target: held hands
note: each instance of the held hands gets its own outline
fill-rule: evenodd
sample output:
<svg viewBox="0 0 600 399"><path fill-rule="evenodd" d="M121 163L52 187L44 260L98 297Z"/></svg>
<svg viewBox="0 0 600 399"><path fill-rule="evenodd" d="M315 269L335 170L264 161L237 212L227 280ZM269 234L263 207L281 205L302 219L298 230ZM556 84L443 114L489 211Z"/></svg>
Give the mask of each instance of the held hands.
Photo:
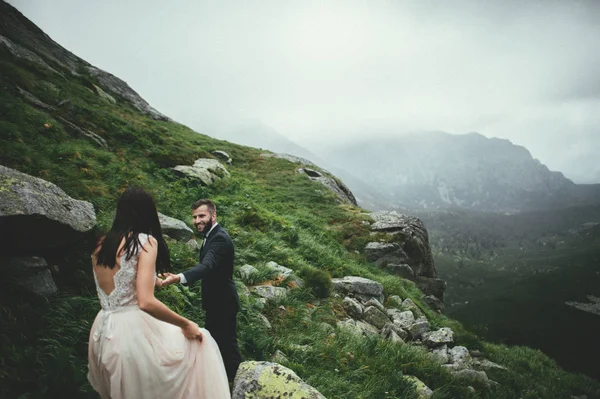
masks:
<svg viewBox="0 0 600 399"><path fill-rule="evenodd" d="M174 274L166 272L159 275L159 277L163 278L160 283L159 287L164 287L175 283L179 283L180 279L179 275ZM159 280L158 278L157 281Z"/></svg>
<svg viewBox="0 0 600 399"><path fill-rule="evenodd" d="M187 339L197 339L201 342L203 337L200 328L197 323L188 320L188 321L184 327L182 327L182 331L184 335Z"/></svg>

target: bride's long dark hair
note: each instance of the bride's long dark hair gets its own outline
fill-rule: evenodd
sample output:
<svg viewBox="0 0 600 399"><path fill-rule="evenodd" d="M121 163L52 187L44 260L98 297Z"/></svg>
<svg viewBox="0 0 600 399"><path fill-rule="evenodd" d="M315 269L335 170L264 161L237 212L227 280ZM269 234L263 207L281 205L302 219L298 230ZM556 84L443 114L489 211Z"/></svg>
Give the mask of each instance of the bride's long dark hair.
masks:
<svg viewBox="0 0 600 399"><path fill-rule="evenodd" d="M129 188L123 193L118 202L115 218L112 227L105 237L98 243L99 249L96 255L97 265L113 269L116 265L116 257L121 241L125 238L124 248L127 261L143 247L138 238L138 234L145 233L153 236L158 241L158 251L156 265L156 269L158 273L170 271L170 261L169 250L163 238L156 207L152 198L146 191L140 188Z"/></svg>

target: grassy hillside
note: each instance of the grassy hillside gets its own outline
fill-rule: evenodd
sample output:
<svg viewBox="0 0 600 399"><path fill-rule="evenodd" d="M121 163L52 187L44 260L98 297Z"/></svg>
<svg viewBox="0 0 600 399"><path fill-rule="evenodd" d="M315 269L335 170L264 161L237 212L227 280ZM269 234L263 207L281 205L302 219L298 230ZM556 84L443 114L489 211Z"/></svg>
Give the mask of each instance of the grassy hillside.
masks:
<svg viewBox="0 0 600 399"><path fill-rule="evenodd" d="M600 385L586 377L563 372L555 362L536 350L485 343L453 320L432 313L422 304L420 292L410 283L371 267L357 251L369 241L369 231L362 222L367 218L361 209L339 205L324 187L295 172L296 165L284 160L260 157L259 151L201 135L180 124L150 119L117 96L115 105L99 96L93 87L100 84L82 67L76 76L47 60L60 74L13 56L0 45L0 163L57 184L74 198L90 201L97 211L99 235L109 227L118 195L131 185L143 186L153 194L161 213L189 221L189 205L199 197L210 197L218 204L219 220L232 235L237 249L236 267L249 263L259 267L273 260L308 276L326 272L331 276L358 275L381 281L387 294L412 298L427 315L433 327L450 326L456 333L456 343L482 351L491 360L506 366L510 370L488 373L500 386L492 390L474 384L475 392L438 365L422 348L374 339L359 340L340 332L332 338L319 326L345 317L338 297L317 298L321 279L263 308L257 300L243 295L240 317L240 343L245 359L268 359L279 348L289 355L287 366L329 398L415 398L414 388L401 378L403 374L415 375L435 391L435 398L476 397L499 398L551 398L582 394L598 398ZM3 270L0 309L0 398L96 397L86 380L88 332L99 305L94 292L89 255L93 238L72 247L41 253L57 268L53 272L61 293L49 299L35 298L17 289L10 270ZM209 157L212 150L224 150L232 156L231 177L210 187L202 187L196 181L177 177L170 168L178 164L190 164L199 157ZM187 290L174 286L160 291L158 296L177 311L202 323L203 318L197 285ZM195 254L182 243L170 242L171 256L176 272L195 264ZM107 141L107 149L80 135L68 122L98 135ZM274 328L268 332L255 316L262 311ZM21 89L54 109L49 109L25 97ZM310 345L309 351L298 350L297 345ZM245 285L238 280L240 293Z"/></svg>

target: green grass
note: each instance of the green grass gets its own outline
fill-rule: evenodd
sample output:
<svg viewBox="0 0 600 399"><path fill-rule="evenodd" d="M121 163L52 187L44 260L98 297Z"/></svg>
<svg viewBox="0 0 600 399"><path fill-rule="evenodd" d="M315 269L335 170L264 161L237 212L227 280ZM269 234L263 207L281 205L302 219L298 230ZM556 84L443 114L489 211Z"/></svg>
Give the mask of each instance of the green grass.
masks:
<svg viewBox="0 0 600 399"><path fill-rule="evenodd" d="M260 157L260 151L201 135L180 124L150 120L118 97L116 106L102 100L88 89L95 80L89 76L73 78L39 70L36 65L15 58L0 48L0 134L0 163L55 183L73 197L93 203L98 219L97 235L110 228L117 198L130 185L142 186L153 194L160 212L189 222L190 204L200 197L211 197L218 205L219 222L229 231L236 245L236 268L248 262L261 270L248 284L258 284L274 277L261 266L272 260L312 279L309 284L266 306L251 296L241 295L242 309L239 318L239 341L245 359L267 360L279 348L288 355L289 365L299 376L330 398L414 398L413 387L401 377L406 374L415 375L436 391L435 398L504 397L548 397L548 391L584 393L593 398L600 386L587 378L565 373L541 353L489 345L450 318L435 314L423 305L421 292L410 282L388 274L366 263L362 255L353 252L362 249L370 239L368 228L362 222L368 219L359 208L338 204L334 196L321 186L296 172L296 166L284 160ZM54 276L62 294L48 299L35 298L6 283L1 283L0 320L0 397L95 397L86 379L88 331L99 308L88 259L93 240L84 243L52 253L41 253L60 266L60 272ZM438 366L424 350L410 345L398 345L376 339L359 340L342 332L331 337L322 322L332 326L345 316L339 300L318 289L328 285L326 276L358 275L381 281L387 294L411 298L426 313L434 327L449 326L455 330L457 343L482 350L494 360L514 367L496 378L502 385L495 391L474 385L477 394L470 393L466 385ZM217 149L227 151L233 159L231 177L205 188L192 179L177 177L170 168L178 164L191 164L198 157L211 157L210 152ZM157 296L173 309L201 323L204 319L198 285L189 288L171 287L157 291ZM196 255L182 243L171 242L170 247L174 272L194 266ZM78 135L59 119L70 121L105 138L108 149ZM57 110L53 111L38 110L18 95L17 84ZM256 317L261 311L272 323L271 331ZM553 386L547 383L546 374L554 377ZM308 345L311 350L303 351L295 345ZM59 107L59 101L70 99L69 104ZM236 281L242 293L242 281Z"/></svg>

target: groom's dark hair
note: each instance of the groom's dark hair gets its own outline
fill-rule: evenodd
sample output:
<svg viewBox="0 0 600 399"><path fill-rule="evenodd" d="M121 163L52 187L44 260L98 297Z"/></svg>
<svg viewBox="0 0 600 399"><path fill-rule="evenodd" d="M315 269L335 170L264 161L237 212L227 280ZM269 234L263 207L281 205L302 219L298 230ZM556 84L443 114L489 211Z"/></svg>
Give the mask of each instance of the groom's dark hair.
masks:
<svg viewBox="0 0 600 399"><path fill-rule="evenodd" d="M198 200L192 204L192 210L194 210L198 208L203 205L206 205L211 215L213 215L216 211L216 207L214 203L208 199L200 199Z"/></svg>

